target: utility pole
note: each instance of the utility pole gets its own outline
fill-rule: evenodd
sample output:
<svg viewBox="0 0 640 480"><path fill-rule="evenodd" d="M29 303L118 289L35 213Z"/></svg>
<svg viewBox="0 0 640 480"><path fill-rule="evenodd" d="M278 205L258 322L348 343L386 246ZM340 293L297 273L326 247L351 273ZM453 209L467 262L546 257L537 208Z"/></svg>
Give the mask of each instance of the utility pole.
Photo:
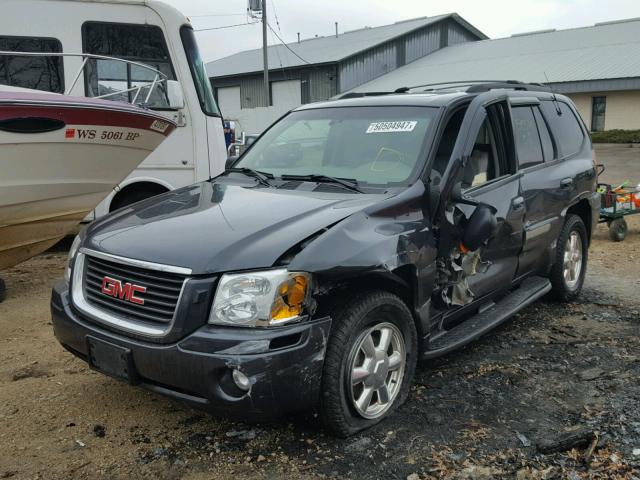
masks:
<svg viewBox="0 0 640 480"><path fill-rule="evenodd" d="M266 103L267 107L271 105L269 82L268 52L267 49L267 30L268 26L267 21L267 6L268 0L262 0L262 10L263 44L263 53L264 75L264 83Z"/></svg>

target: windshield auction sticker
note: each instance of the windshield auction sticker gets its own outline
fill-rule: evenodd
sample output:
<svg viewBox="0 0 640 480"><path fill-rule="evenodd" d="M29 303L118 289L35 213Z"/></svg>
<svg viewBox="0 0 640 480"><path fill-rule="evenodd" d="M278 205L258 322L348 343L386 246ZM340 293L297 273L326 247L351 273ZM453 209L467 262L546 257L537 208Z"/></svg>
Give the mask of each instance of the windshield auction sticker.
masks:
<svg viewBox="0 0 640 480"><path fill-rule="evenodd" d="M370 124L366 131L367 134L374 133L383 133L406 132L412 132L415 128L418 122L416 121L393 121L389 122L375 122Z"/></svg>

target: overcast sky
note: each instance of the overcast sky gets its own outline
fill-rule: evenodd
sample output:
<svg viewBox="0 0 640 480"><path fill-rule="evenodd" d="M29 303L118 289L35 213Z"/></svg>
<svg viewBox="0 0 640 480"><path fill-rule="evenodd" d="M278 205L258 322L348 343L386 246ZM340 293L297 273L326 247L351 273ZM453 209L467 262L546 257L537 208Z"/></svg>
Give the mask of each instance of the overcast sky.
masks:
<svg viewBox="0 0 640 480"><path fill-rule="evenodd" d="M592 25L599 22L640 16L640 1L634 0L389 0L267 0L269 22L277 32L276 15L279 23L280 35L287 42L296 41L296 33L300 32L302 38L334 34L334 21L339 22L340 31L357 29L366 26L377 26L411 18L456 12L491 38L498 38L521 32L553 28L560 29ZM247 23L246 8L248 0L165 0L190 17L196 30L208 28ZM239 51L260 47L262 40L261 25L255 24L201 32L197 35L204 60L209 61L223 57ZM277 39L269 32L269 44L276 43Z"/></svg>

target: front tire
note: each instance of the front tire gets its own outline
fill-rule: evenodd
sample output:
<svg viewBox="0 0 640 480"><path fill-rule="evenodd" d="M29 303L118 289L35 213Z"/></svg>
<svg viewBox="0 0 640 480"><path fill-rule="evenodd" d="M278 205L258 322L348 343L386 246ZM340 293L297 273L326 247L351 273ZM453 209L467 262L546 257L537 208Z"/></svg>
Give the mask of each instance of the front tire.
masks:
<svg viewBox="0 0 640 480"><path fill-rule="evenodd" d="M584 223L578 215L569 215L566 220L557 242L555 263L552 268L550 278L552 285L552 294L558 301L569 302L575 300L581 292L585 279L588 257L588 251L587 232Z"/></svg>
<svg viewBox="0 0 640 480"><path fill-rule="evenodd" d="M331 311L332 331L326 351L321 390L320 412L325 425L335 436L346 437L377 424L406 400L417 362L417 333L413 318L405 303L397 296L385 291L362 292Z"/></svg>
<svg viewBox="0 0 640 480"><path fill-rule="evenodd" d="M0 303L2 303L6 298L6 285L4 281L0 277Z"/></svg>

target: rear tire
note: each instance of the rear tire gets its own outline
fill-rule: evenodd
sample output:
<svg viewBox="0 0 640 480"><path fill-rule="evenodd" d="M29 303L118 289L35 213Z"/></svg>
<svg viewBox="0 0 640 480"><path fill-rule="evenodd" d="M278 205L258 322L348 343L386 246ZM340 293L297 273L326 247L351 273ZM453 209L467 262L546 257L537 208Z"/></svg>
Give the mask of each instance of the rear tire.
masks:
<svg viewBox="0 0 640 480"><path fill-rule="evenodd" d="M628 226L626 222L623 218L618 218L613 220L609 224L609 236L612 241L617 242L622 242L626 237L628 229Z"/></svg>
<svg viewBox="0 0 640 480"><path fill-rule="evenodd" d="M406 400L415 370L418 352L416 327L412 316L405 303L397 296L385 291L370 291L361 293L341 304L331 312L332 328L326 352L321 387L320 414L326 427L337 436L346 437L377 424L391 413Z"/></svg>
<svg viewBox="0 0 640 480"><path fill-rule="evenodd" d="M1 277L0 280L0 303L2 303L6 298L6 285L3 279Z"/></svg>
<svg viewBox="0 0 640 480"><path fill-rule="evenodd" d="M555 261L551 271L550 278L552 285L551 295L557 300L565 302L573 301L580 294L586 273L588 257L588 249L587 232L584 223L580 217L572 214L568 216L557 241Z"/></svg>

